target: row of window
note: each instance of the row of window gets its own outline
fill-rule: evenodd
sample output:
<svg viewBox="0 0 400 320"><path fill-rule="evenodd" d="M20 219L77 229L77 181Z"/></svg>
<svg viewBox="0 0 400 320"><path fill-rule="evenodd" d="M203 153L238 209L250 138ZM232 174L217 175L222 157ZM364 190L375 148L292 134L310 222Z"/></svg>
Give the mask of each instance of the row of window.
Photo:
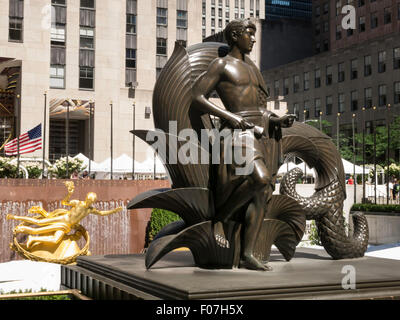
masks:
<svg viewBox="0 0 400 320"><path fill-rule="evenodd" d="M80 28L79 73L79 88L91 90L94 89L95 49L95 0L80 0ZM51 37L51 50L50 73L50 88L65 89L66 43L66 0L52 0L52 14Z"/></svg>
<svg viewBox="0 0 400 320"><path fill-rule="evenodd" d="M274 96L284 95L285 96L289 94L289 78L285 78L283 81L283 90L282 95L280 89L280 80L274 80ZM384 73L387 69L387 51L382 51L378 53L377 68L377 73ZM351 59L350 61L349 75L351 80L359 79L359 58ZM372 76L372 59L371 55L366 55L363 60L363 73L364 77ZM337 82L339 83L346 80L345 62L342 62L337 65ZM327 65L325 72L325 85L328 86L333 84L333 65ZM393 69L400 69L400 47L393 48ZM322 83L321 68L314 69L314 88L321 88ZM310 89L311 84L310 71L308 71L303 73L303 90L306 91ZM297 74L293 76L292 86L292 93L296 93L300 91L300 75Z"/></svg>
<svg viewBox="0 0 400 320"><path fill-rule="evenodd" d="M216 31L215 28L217 27L220 29L217 31L222 31L223 27L224 27L223 23L225 20L225 26L229 23L230 19L230 7L229 0L225 0L225 18L223 18L223 13L222 2L218 8L218 19L216 19L216 14L215 1L211 1L211 35L214 35ZM259 18L260 8L260 0L250 0L250 7L249 16ZM235 1L234 19L245 19L245 6L244 1L241 2L239 14L239 6L237 1ZM203 40L206 36L206 0L202 0L202 34Z"/></svg>
<svg viewBox="0 0 400 320"><path fill-rule="evenodd" d="M343 113L347 111L356 111L362 108L368 109L373 107L375 102L377 102L377 106L382 107L388 106L390 102L387 95L387 85L383 84L378 86L376 89L378 100L374 102L373 88L365 88L363 92L363 99L361 100L358 90L350 91L350 109L346 109L346 93L339 93L337 96L337 113ZM323 114L328 115L333 115L333 95L325 96L325 110L323 110L321 97L314 99L314 117L318 117ZM400 104L400 82L394 82L393 87L393 104L395 105ZM312 107L309 100L303 102L303 111L305 119L309 119ZM300 113L300 103L293 103L293 112L299 119ZM362 101L363 104L359 103Z"/></svg>
<svg viewBox="0 0 400 320"><path fill-rule="evenodd" d="M378 27L379 25L379 13L377 12L372 12L371 14L370 12L369 24L369 28L372 30ZM392 7L386 7L388 8L384 8L383 23L384 25L391 24L392 22ZM358 19L358 32L361 33L365 32L367 29L366 17L361 15ZM340 40L342 37L342 31L343 33L342 27L339 23L336 27L336 40ZM349 37L353 35L354 31L353 29L347 29L347 36ZM398 5L397 19L400 20L400 2Z"/></svg>

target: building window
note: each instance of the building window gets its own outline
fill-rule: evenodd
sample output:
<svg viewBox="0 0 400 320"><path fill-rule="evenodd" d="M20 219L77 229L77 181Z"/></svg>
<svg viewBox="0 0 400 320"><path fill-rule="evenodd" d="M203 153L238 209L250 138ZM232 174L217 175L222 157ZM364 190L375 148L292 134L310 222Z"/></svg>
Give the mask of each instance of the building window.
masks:
<svg viewBox="0 0 400 320"><path fill-rule="evenodd" d="M320 115L321 109L321 100L320 98L316 98L315 101L315 112L314 114L317 119Z"/></svg>
<svg viewBox="0 0 400 320"><path fill-rule="evenodd" d="M361 7L365 5L365 0L358 0L358 7Z"/></svg>
<svg viewBox="0 0 400 320"><path fill-rule="evenodd" d="M299 75L294 75L293 80L293 92L295 93L299 91L300 87L300 79Z"/></svg>
<svg viewBox="0 0 400 320"><path fill-rule="evenodd" d="M400 47L396 48L394 48L393 53L393 68L396 69L400 69Z"/></svg>
<svg viewBox="0 0 400 320"><path fill-rule="evenodd" d="M339 16L341 14L341 10L342 6L341 0L336 0L336 16Z"/></svg>
<svg viewBox="0 0 400 320"><path fill-rule="evenodd" d="M278 97L280 93L279 86L279 80L275 80L274 83L274 93L275 97Z"/></svg>
<svg viewBox="0 0 400 320"><path fill-rule="evenodd" d="M378 87L379 101L379 106L385 106L387 102L386 89L386 85L381 85Z"/></svg>
<svg viewBox="0 0 400 320"><path fill-rule="evenodd" d="M371 22L371 29L377 28L378 26L378 16L377 12L373 12L375 13L371 13L371 19L370 24Z"/></svg>
<svg viewBox="0 0 400 320"><path fill-rule="evenodd" d="M284 89L283 87L284 91L284 96L288 95L289 93L289 78L285 78L284 81Z"/></svg>
<svg viewBox="0 0 400 320"><path fill-rule="evenodd" d="M399 104L400 102L400 80L399 82L395 82L394 85L394 102L395 104Z"/></svg>
<svg viewBox="0 0 400 320"><path fill-rule="evenodd" d="M187 28L187 11L179 10L177 10L177 27L182 28Z"/></svg>
<svg viewBox="0 0 400 320"><path fill-rule="evenodd" d="M85 27L81 27L80 30L80 48L83 49L94 49L94 28Z"/></svg>
<svg viewBox="0 0 400 320"><path fill-rule="evenodd" d="M366 28L365 19L365 17L363 16L359 18L359 31L360 33L365 32Z"/></svg>
<svg viewBox="0 0 400 320"><path fill-rule="evenodd" d="M316 69L315 72L315 88L319 88L321 85L321 71L320 69Z"/></svg>
<svg viewBox="0 0 400 320"><path fill-rule="evenodd" d="M391 7L388 7L384 9L384 24L390 24L392 22L392 18Z"/></svg>
<svg viewBox="0 0 400 320"><path fill-rule="evenodd" d="M126 68L136 68L136 49L132 49L128 48L126 50Z"/></svg>
<svg viewBox="0 0 400 320"><path fill-rule="evenodd" d="M163 25L163 26L167 25L167 16L168 18L167 12L167 8L157 8L157 25Z"/></svg>
<svg viewBox="0 0 400 320"><path fill-rule="evenodd" d="M66 5L66 0L52 0L51 3L53 4Z"/></svg>
<svg viewBox="0 0 400 320"><path fill-rule="evenodd" d="M136 34L136 15L132 14L127 14L126 31L126 33L131 34Z"/></svg>
<svg viewBox="0 0 400 320"><path fill-rule="evenodd" d="M338 112L340 113L344 113L345 111L345 94L341 93L338 96Z"/></svg>
<svg viewBox="0 0 400 320"><path fill-rule="evenodd" d="M92 67L80 67L79 86L80 89L93 89L94 87L94 68Z"/></svg>
<svg viewBox="0 0 400 320"><path fill-rule="evenodd" d="M305 72L304 75L304 91L305 91L309 90L310 86L310 74L309 72Z"/></svg>
<svg viewBox="0 0 400 320"><path fill-rule="evenodd" d="M355 111L358 110L358 91L352 91L351 94L351 111Z"/></svg>
<svg viewBox="0 0 400 320"><path fill-rule="evenodd" d="M364 102L365 108L372 108L373 101L372 98L372 88L365 88L364 91L364 98L365 104Z"/></svg>
<svg viewBox="0 0 400 320"><path fill-rule="evenodd" d="M386 51L382 51L378 53L378 72L381 73L385 72L386 70Z"/></svg>
<svg viewBox="0 0 400 320"><path fill-rule="evenodd" d="M299 109L299 105L298 103L294 103L293 112L296 116L296 117L299 121L300 110Z"/></svg>
<svg viewBox="0 0 400 320"><path fill-rule="evenodd" d="M22 0L10 0L9 3L9 41L15 41L22 42L23 40L23 27L24 5L24 1Z"/></svg>
<svg viewBox="0 0 400 320"><path fill-rule="evenodd" d="M52 24L51 29L51 44L54 45L60 45L64 46L65 45L66 37L66 31L65 33L66 28L65 24Z"/></svg>
<svg viewBox="0 0 400 320"><path fill-rule="evenodd" d="M157 38L157 49L156 53L159 55L167 55L167 39L161 38Z"/></svg>
<svg viewBox="0 0 400 320"><path fill-rule="evenodd" d="M54 88L63 89L65 88L65 66L63 65L51 65L50 68L50 88Z"/></svg>
<svg viewBox="0 0 400 320"><path fill-rule="evenodd" d="M326 69L326 85L328 86L332 84L333 80L333 73L332 66L327 66Z"/></svg>
<svg viewBox="0 0 400 320"><path fill-rule="evenodd" d="M345 68L344 63L339 63L338 66L338 82L343 82L345 79Z"/></svg>
<svg viewBox="0 0 400 320"><path fill-rule="evenodd" d="M340 40L342 37L342 30L340 25L337 25L336 28L336 40Z"/></svg>
<svg viewBox="0 0 400 320"><path fill-rule="evenodd" d="M83 8L89 8L94 9L95 7L95 0L80 0L80 7Z"/></svg>
<svg viewBox="0 0 400 320"><path fill-rule="evenodd" d="M310 110L309 101L307 100L308 101L304 101L304 112L303 110L304 116L304 120L309 119L310 117Z"/></svg>
<svg viewBox="0 0 400 320"><path fill-rule="evenodd" d="M327 96L326 99L326 115L331 115L332 113L333 105L333 101L332 96Z"/></svg>
<svg viewBox="0 0 400 320"><path fill-rule="evenodd" d="M365 56L364 59L364 76L370 76L372 73L372 67L371 60L371 56Z"/></svg>
<svg viewBox="0 0 400 320"><path fill-rule="evenodd" d="M357 64L358 66L358 60L357 58L352 60L351 61L351 80L357 79L358 75Z"/></svg>

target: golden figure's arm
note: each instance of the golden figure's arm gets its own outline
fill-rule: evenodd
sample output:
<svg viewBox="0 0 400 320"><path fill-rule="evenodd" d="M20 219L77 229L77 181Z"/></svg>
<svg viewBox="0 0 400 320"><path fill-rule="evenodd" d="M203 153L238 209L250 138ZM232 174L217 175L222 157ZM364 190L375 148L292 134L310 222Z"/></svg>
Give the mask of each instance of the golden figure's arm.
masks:
<svg viewBox="0 0 400 320"><path fill-rule="evenodd" d="M102 216L104 216L108 215L122 211L123 208L122 207L118 207L118 208L112 210L104 211L100 211L94 208L91 211L91 213Z"/></svg>
<svg viewBox="0 0 400 320"><path fill-rule="evenodd" d="M61 202L62 205L70 206L74 206L75 204L74 202L70 202L70 198L72 194L74 191L74 183L71 181L66 181L65 184L68 190L68 194L67 195Z"/></svg>

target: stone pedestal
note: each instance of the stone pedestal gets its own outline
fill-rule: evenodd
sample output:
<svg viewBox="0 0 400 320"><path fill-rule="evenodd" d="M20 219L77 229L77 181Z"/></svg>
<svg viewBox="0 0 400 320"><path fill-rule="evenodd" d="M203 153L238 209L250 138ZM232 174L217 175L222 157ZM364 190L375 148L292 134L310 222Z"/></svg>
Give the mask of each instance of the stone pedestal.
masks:
<svg viewBox="0 0 400 320"><path fill-rule="evenodd" d="M273 250L270 264L274 270L270 272L251 271L245 269L223 270L209 270L195 267L191 253L187 251L176 251L167 255L147 271L144 264L144 255L112 255L85 257L80 257L76 266L63 266L61 272L61 283L64 288L81 290L84 295L96 299L181 299L185 300L198 299L361 299L400 299L400 261L367 257L358 259L332 260L324 250L298 248L295 257L287 263L279 252Z"/></svg>

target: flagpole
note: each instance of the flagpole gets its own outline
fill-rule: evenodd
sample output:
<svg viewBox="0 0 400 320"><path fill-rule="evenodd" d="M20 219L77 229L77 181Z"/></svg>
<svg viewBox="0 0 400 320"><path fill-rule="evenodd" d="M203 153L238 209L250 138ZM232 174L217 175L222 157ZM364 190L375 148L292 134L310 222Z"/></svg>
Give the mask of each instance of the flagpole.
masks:
<svg viewBox="0 0 400 320"><path fill-rule="evenodd" d="M16 124L19 124L15 126L19 128L16 131L17 135L17 178L19 178L20 160L20 140L19 135L20 137L20 129L19 120L18 122L16 118ZM20 118L20 96L18 93L17 97L18 105L18 114Z"/></svg>
<svg viewBox="0 0 400 320"><path fill-rule="evenodd" d="M66 175L67 177L65 178L69 179L70 178L69 171L69 104L68 102L67 108L67 112L66 129Z"/></svg>
<svg viewBox="0 0 400 320"><path fill-rule="evenodd" d="M91 147L92 139L92 112L93 102L94 101L90 100L89 109L89 144L88 142L89 150L89 161L88 174L90 178L91 172L91 163L92 145Z"/></svg>
<svg viewBox="0 0 400 320"><path fill-rule="evenodd" d="M47 91L45 91L44 96L44 119L43 123L42 140L43 155L42 164L42 179L44 179L45 167L45 163L46 145L46 130L47 104Z"/></svg>
<svg viewBox="0 0 400 320"><path fill-rule="evenodd" d="M113 180L113 103L111 100L110 104L111 110L111 143L110 145L111 161L111 180Z"/></svg>

